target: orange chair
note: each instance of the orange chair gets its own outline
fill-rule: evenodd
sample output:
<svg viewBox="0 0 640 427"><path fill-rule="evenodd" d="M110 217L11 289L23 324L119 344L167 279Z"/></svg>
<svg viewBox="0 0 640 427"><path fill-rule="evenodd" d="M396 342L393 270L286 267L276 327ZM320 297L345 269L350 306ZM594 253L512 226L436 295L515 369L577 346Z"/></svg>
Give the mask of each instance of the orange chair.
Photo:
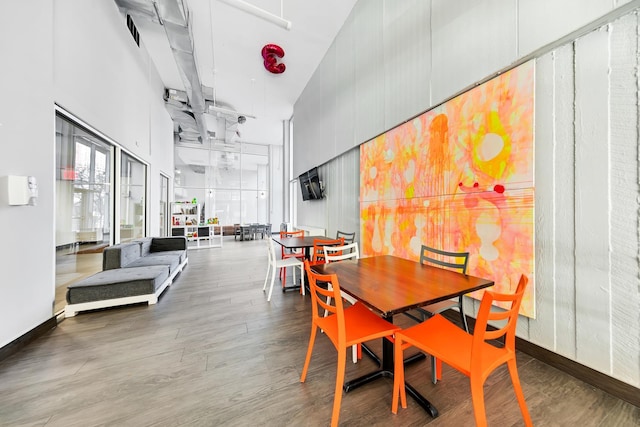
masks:
<svg viewBox="0 0 640 427"><path fill-rule="evenodd" d="M331 423L332 427L338 425L345 373L347 350L351 346L372 340L390 336L400 329L375 314L359 302L344 309L338 277L334 275L320 275L313 272L310 268L309 262L305 260L305 267L309 281L312 304L312 320L311 333L306 357L301 377L301 382L305 381L310 362L317 331L321 329L331 341L337 350L338 354L334 402ZM317 284L318 280L331 285L329 289L324 289ZM327 309L330 314L325 317L321 314ZM327 297L331 297L332 305L326 302Z"/></svg>
<svg viewBox="0 0 640 427"><path fill-rule="evenodd" d="M298 251L285 249L285 247L281 245L281 259L291 258L294 257L300 259L301 261L304 260L305 255L303 250ZM279 231L280 238L297 237L304 237L304 230L297 231ZM282 267L280 270L280 278L282 282L282 286L285 287L286 273L286 267Z"/></svg>
<svg viewBox="0 0 640 427"><path fill-rule="evenodd" d="M313 242L313 253L310 261L310 265L316 265L325 263L324 253L323 246L335 246L344 245L344 238L332 239L326 239L316 238Z"/></svg>
<svg viewBox="0 0 640 427"><path fill-rule="evenodd" d="M486 290L482 299L473 334L468 333L438 314L417 325L396 333L394 351L395 362L394 371L394 387L392 405L392 412L397 414L398 398L400 398L402 407L406 409L406 396L404 380L403 349L409 346L414 346L456 369L470 378L470 385L476 425L487 426L484 400L483 385L488 376L499 366L506 363L510 374L516 396L526 425L533 426L523 395L517 370L515 352L515 332L519 309L528 280L523 274L514 294L502 294ZM491 312L491 306L494 301L510 303L510 308L505 311ZM503 347L496 347L486 341L498 339L505 336L505 343ZM488 330L488 320L494 320L505 324L494 330Z"/></svg>

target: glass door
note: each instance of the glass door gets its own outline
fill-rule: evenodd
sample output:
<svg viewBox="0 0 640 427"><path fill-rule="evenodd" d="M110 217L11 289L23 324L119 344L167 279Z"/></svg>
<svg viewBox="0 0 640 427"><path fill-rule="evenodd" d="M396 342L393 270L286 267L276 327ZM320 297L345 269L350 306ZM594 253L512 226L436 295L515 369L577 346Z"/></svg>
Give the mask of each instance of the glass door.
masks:
<svg viewBox="0 0 640 427"><path fill-rule="evenodd" d="M101 270L103 248L109 245L111 240L111 225L113 221L112 203L112 163L114 147L105 140L62 115L57 113L56 119L56 286L54 312L62 310L65 304L66 287Z"/></svg>

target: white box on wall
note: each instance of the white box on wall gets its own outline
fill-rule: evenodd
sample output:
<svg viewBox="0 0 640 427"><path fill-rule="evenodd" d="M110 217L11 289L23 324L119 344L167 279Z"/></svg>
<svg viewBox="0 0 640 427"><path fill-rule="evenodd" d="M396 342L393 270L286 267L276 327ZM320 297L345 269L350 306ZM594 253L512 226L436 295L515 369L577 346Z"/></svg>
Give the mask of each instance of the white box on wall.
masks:
<svg viewBox="0 0 640 427"><path fill-rule="evenodd" d="M4 176L0 178L0 187L2 190L2 200L12 206L21 205L28 205L30 196L28 177L26 176L17 176L11 175L9 176Z"/></svg>

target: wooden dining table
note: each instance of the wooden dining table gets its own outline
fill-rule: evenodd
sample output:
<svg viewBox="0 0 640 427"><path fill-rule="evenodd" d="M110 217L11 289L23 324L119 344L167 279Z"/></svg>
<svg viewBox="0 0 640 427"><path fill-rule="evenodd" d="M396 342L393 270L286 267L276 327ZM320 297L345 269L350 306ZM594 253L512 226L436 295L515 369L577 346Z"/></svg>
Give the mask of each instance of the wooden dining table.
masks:
<svg viewBox="0 0 640 427"><path fill-rule="evenodd" d="M311 259L310 249L314 246L314 240L319 239L326 240L331 238L324 236L313 236L291 237L285 237L273 236L272 239L277 243L287 249L303 249L305 254L305 259Z"/></svg>
<svg viewBox="0 0 640 427"><path fill-rule="evenodd" d="M362 303L385 319L393 323L393 316L416 308L452 298L495 285L493 281L456 272L389 255L384 255L319 265L311 267L318 274L336 274L342 290ZM378 378L393 376L393 343L383 338L381 367L377 370L345 383L344 387L345 393ZM408 383L406 383L406 391L434 418L438 415L437 409L423 396Z"/></svg>
<svg viewBox="0 0 640 427"><path fill-rule="evenodd" d="M311 249L314 245L314 241L317 239L331 239L324 236L304 236L288 237L272 236L273 241L279 244L286 249L304 249L304 259L311 260ZM289 290L296 289L300 289L300 285L294 285L292 286L283 286L283 292Z"/></svg>

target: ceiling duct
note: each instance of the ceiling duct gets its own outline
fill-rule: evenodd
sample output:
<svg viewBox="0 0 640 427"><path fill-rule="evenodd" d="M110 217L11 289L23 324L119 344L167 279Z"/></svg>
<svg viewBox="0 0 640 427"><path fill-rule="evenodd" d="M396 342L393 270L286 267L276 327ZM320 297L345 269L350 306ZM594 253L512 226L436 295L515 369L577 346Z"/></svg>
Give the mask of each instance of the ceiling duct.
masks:
<svg viewBox="0 0 640 427"><path fill-rule="evenodd" d="M183 0L114 0L120 9L126 13L135 17L140 17L161 24L164 29L186 91L186 100L192 119L179 113L186 113L184 104L181 109L177 104L167 102L167 108L174 119L174 113L180 116L174 128L182 140L181 129L185 140L193 141L208 142L209 137L204 116L205 110L205 101L195 59L191 29L191 19L187 5ZM170 93L165 93L165 100L170 99L176 102L185 102L172 98ZM199 138L194 139L193 129L190 120L194 123Z"/></svg>

